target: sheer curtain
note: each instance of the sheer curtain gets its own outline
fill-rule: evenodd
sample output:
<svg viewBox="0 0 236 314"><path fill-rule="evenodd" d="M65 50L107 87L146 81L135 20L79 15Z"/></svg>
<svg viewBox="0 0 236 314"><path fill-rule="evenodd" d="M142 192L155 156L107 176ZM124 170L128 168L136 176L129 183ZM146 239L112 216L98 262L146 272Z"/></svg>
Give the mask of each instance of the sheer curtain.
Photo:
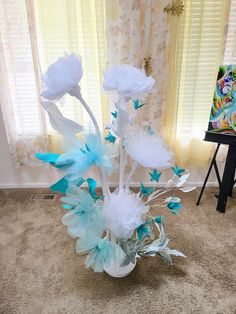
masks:
<svg viewBox="0 0 236 314"><path fill-rule="evenodd" d="M152 75L155 79L156 92L149 98L147 104L142 110L142 119L146 120L160 132L164 133L164 120L167 103L167 95L169 91L170 78L172 74L169 67L170 55L174 55L175 44L175 38L172 34L172 25L178 26L179 20L168 15L163 12L164 7L169 3L169 0L162 0L158 1L150 0L132 0L128 1L124 0L106 0L107 29L108 37L107 52L109 65L114 64L127 63L140 68L144 68L144 58L152 56Z"/></svg>
<svg viewBox="0 0 236 314"><path fill-rule="evenodd" d="M50 127L46 116L41 107L40 100L40 92L41 72L45 71L48 65L66 52L75 52L82 56L84 75L81 82L82 93L92 108L101 127L108 119L108 109L106 96L102 89L102 80L103 72L106 66L106 42L105 19L105 5L103 0L25 0L16 1L0 1L0 102L6 130L11 156L16 166L28 166L38 164L34 158L35 151L51 149L58 150L58 142L59 136ZM75 120L84 125L87 129L91 127L89 118L80 105L68 97L64 97L58 105L65 116Z"/></svg>
<svg viewBox="0 0 236 314"><path fill-rule="evenodd" d="M107 123L109 115L106 95L102 88L103 73L106 68L106 41L105 18L105 5L103 0L49 0L37 0L38 23L37 27L40 61L43 72L49 64L53 62L65 52L77 52L82 58L84 74L80 84L82 91L84 97L89 104L97 119L100 127ZM87 128L92 128L89 116L77 100L69 96L65 96L58 104L62 112L66 117L77 121ZM58 149L58 141L59 137L49 126L49 132L50 148L54 150Z"/></svg>
<svg viewBox="0 0 236 314"><path fill-rule="evenodd" d="M152 74L156 81L156 91L148 100L148 104L143 110L142 114L164 137L176 155L176 161L182 165L188 164L197 165L207 164L211 154L212 145L204 142L204 132L207 128L212 98L214 90L218 67L222 63L227 23L230 4L230 0L184 0L184 12L179 16L175 16L165 13L164 8L171 2L166 0L154 1L132 0L128 2L124 0L106 1L108 41L108 62L113 63L129 63L135 66L143 67L143 57L152 56ZM148 15L148 23L145 19Z"/></svg>
<svg viewBox="0 0 236 314"><path fill-rule="evenodd" d="M17 1L0 1L0 100L1 108L6 130L10 153L13 160L16 166L22 166L34 164L33 157L35 150L45 150L47 146L46 124L45 117L40 106L39 95L38 74L33 60L37 60L35 53L32 46L29 28L34 19L34 14L31 14L31 18L30 23L27 16L27 8L24 0Z"/></svg>
<svg viewBox="0 0 236 314"><path fill-rule="evenodd" d="M181 33L178 43L178 51L176 56L176 64L174 72L174 77L175 81L173 85L175 92L170 94L168 101L165 132L167 141L176 152L177 161L182 165L206 165L211 155L212 145L203 141L204 136L204 132L207 128L211 104L215 87L216 79L219 65L223 63L223 55L225 44L225 38L227 31L228 16L230 7L230 1L218 0L193 0L189 1L185 1L185 6L184 15L181 24Z"/></svg>

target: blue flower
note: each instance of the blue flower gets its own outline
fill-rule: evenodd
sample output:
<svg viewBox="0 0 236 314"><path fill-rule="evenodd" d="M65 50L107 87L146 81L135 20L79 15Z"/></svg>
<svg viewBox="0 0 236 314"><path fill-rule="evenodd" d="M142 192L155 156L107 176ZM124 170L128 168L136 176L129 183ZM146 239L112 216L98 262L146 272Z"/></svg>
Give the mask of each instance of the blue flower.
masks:
<svg viewBox="0 0 236 314"><path fill-rule="evenodd" d="M104 268L105 267L109 267L112 262L114 259L115 255L115 251L118 246L114 243L113 243L106 238L102 238L98 236L92 232L87 232L86 234L86 238L84 238L77 240L76 247L76 252L79 254L89 253L88 254L85 260L85 266L89 268L90 267L96 272L103 272Z"/></svg>
<svg viewBox="0 0 236 314"><path fill-rule="evenodd" d="M66 204L66 209L72 209L62 217L62 223L67 226L68 234L74 238L84 236L87 230L89 229L93 230L96 234L101 234L104 228L104 223L101 212L101 207L102 207L100 202L95 202L88 192L76 186L70 186L66 192L66 196L61 198L61 201Z"/></svg>
<svg viewBox="0 0 236 314"><path fill-rule="evenodd" d="M86 139L85 145L79 145L76 149L72 149L65 153L59 156L59 157L56 161L56 166L67 163L70 161L70 165L64 169L66 173L70 178L70 180L74 180L83 175L91 166L96 165L104 168L109 174L112 172L113 168L112 162L109 158L107 154L107 150L106 145L103 144L97 136L93 134L89 134Z"/></svg>

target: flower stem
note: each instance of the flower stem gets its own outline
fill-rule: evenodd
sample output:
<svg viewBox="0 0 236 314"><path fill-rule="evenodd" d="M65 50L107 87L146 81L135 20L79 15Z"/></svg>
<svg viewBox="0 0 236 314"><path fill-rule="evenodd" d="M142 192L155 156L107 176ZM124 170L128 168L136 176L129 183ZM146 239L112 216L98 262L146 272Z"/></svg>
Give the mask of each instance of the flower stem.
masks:
<svg viewBox="0 0 236 314"><path fill-rule="evenodd" d="M94 125L95 131L95 132L101 142L101 136L98 124L96 119L93 113L88 105L83 98L81 94L80 87L77 85L70 94L72 96L76 97L81 103L87 112L91 119ZM108 187L107 177L103 168L101 167L99 167L99 173L101 178L101 182L103 194L104 196L108 196L108 198L110 194L109 185Z"/></svg>
<svg viewBox="0 0 236 314"><path fill-rule="evenodd" d="M135 161L133 164L129 174L128 175L126 182L126 189L129 189L129 186L132 178L138 167L138 162Z"/></svg>
<svg viewBox="0 0 236 314"><path fill-rule="evenodd" d="M120 141L120 166L119 183L119 190L120 192L123 188L124 190L124 180L125 164L125 155L124 142L124 138L121 138Z"/></svg>

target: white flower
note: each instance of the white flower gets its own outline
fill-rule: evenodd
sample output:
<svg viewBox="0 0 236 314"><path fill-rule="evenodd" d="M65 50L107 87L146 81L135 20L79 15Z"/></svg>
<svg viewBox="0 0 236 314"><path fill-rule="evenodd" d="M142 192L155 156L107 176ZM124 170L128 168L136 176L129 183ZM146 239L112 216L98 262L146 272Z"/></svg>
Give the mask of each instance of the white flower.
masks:
<svg viewBox="0 0 236 314"><path fill-rule="evenodd" d="M121 239L129 239L132 235L135 229L142 224L145 220L145 214L149 208L145 205L143 201L138 195L134 193L129 190L120 190L122 191L110 193L110 199L105 200L105 202L103 210L103 214L105 219L106 227L116 238Z"/></svg>
<svg viewBox="0 0 236 314"><path fill-rule="evenodd" d="M40 94L45 98L51 100L61 98L65 94L72 91L74 87L78 84L82 77L83 73L81 61L80 57L73 53L69 55L65 53L65 56L60 58L54 63L49 66L47 72L43 74L42 79L44 86L43 92Z"/></svg>
<svg viewBox="0 0 236 314"><path fill-rule="evenodd" d="M151 91L155 82L155 80L150 76L146 76L145 73L138 69L129 65L114 66L105 72L104 77L104 82L103 86L105 90L109 91L110 90L116 90L120 96L131 97L136 97L142 94L145 94Z"/></svg>
<svg viewBox="0 0 236 314"><path fill-rule="evenodd" d="M153 134L149 134L149 133L143 130L138 130L128 134L126 141L126 150L132 159L138 162L141 166L149 168L158 169L162 169L171 167L170 161L172 158L172 154L165 146L161 138Z"/></svg>

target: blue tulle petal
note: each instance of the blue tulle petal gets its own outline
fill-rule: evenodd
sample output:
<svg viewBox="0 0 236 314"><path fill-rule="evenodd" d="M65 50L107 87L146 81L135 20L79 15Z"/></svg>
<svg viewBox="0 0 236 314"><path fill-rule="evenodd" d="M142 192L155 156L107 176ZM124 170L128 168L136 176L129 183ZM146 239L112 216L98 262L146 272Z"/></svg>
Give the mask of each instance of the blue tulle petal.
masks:
<svg viewBox="0 0 236 314"><path fill-rule="evenodd" d="M98 236L91 232L87 232L89 233L86 233L86 238L81 239L77 240L76 249L78 254L85 253L89 253L85 260L85 266L87 267L91 267L96 272L101 272L103 271L105 266L109 266L111 263L115 255L116 245L107 239L106 238L104 239Z"/></svg>

